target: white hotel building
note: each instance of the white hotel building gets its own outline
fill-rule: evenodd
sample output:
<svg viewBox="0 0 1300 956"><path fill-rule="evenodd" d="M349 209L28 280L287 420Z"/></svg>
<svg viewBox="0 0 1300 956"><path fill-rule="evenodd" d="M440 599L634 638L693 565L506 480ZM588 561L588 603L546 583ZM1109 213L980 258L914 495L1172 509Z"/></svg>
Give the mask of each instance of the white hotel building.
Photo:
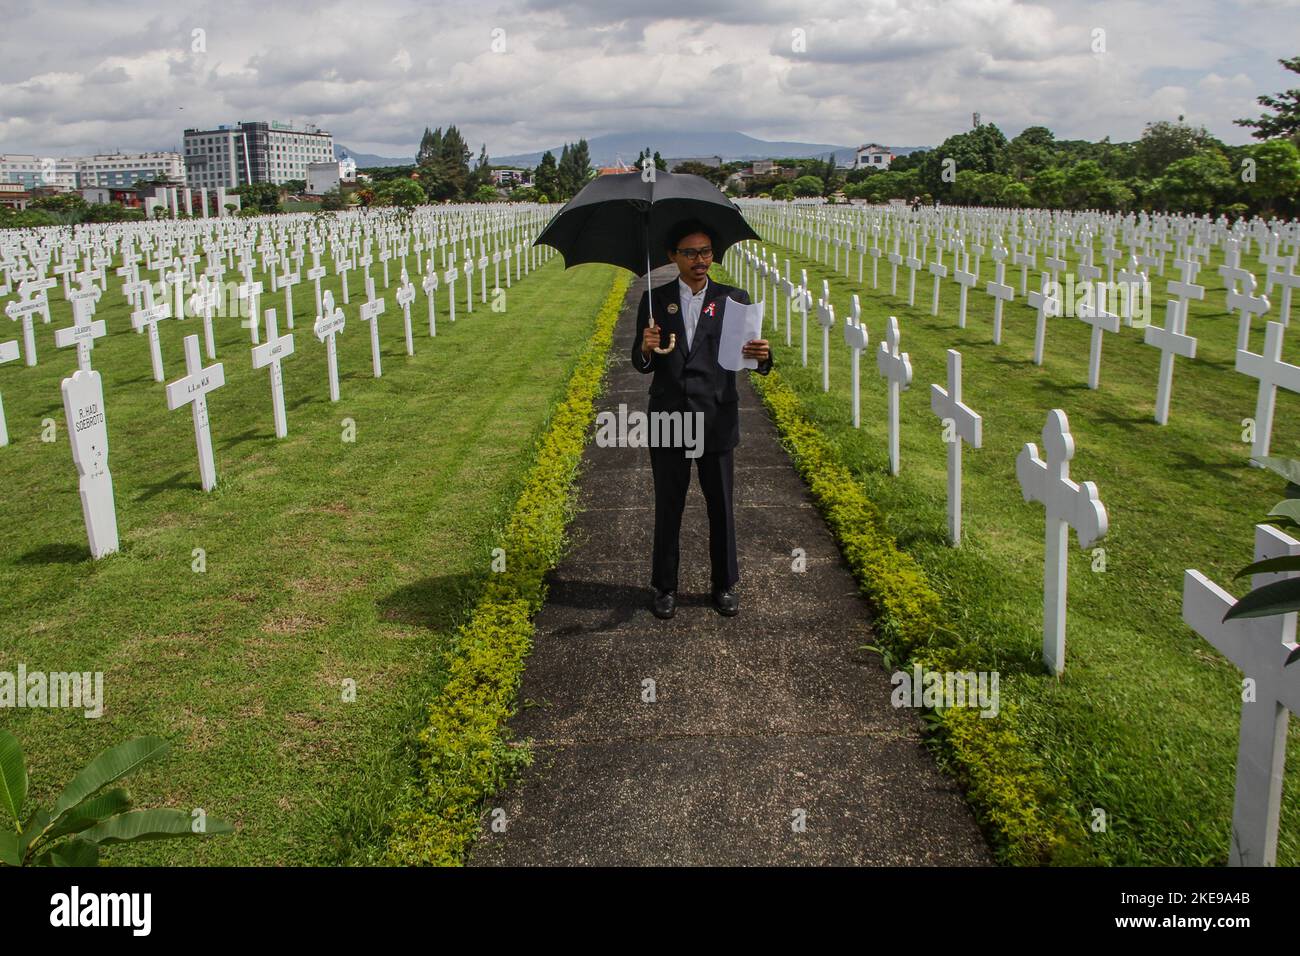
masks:
<svg viewBox="0 0 1300 956"><path fill-rule="evenodd" d="M21 183L29 190L46 186L68 191L80 188L96 186L115 188L126 188L141 180L167 179L178 184L185 184L185 166L178 152L159 152L133 154L115 153L56 158L24 154L0 154L0 182Z"/></svg>
<svg viewBox="0 0 1300 956"><path fill-rule="evenodd" d="M279 184L308 177L308 165L335 161L333 135L309 123L299 127L292 123L270 122L242 122L206 130L188 129L184 131L184 155L188 184L197 188L236 187L249 183L268 182Z"/></svg>

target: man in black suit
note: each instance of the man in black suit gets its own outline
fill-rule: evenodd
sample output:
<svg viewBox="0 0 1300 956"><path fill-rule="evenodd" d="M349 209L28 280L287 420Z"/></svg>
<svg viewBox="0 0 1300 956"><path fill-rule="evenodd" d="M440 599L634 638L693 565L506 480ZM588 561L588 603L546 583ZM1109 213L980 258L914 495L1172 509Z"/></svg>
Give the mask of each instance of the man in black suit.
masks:
<svg viewBox="0 0 1300 956"><path fill-rule="evenodd" d="M734 589L739 579L732 500L734 449L740 440L736 373L718 365L718 350L723 312L729 297L749 305L746 291L708 279L715 239L709 227L698 221L685 221L669 232L667 250L680 275L641 298L631 356L635 368L654 375L649 392L649 412L701 413L705 430L702 451L696 458L699 480L706 502L710 531L712 601L719 613L730 617L739 611ZM663 620L675 614L681 520L691 476L691 460L684 448L650 447L655 493L655 529L652 565L653 613ZM757 372L765 374L773 367L768 341L758 338L744 345L743 356L759 361ZM649 325L650 294L654 296L655 325ZM675 346L664 355L655 350L668 345L675 335Z"/></svg>

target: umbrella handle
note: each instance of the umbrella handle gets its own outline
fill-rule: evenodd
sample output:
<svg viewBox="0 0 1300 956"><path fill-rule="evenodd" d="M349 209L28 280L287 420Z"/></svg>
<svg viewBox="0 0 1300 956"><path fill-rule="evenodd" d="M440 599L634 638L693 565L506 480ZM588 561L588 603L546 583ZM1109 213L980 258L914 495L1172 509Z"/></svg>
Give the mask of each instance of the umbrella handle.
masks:
<svg viewBox="0 0 1300 956"><path fill-rule="evenodd" d="M648 312L648 322L650 327L655 327L656 324L653 317L653 303L650 286L651 280L651 264L649 250L649 219L647 213L646 220L646 251L647 255L646 270L646 280ZM662 355L671 353L675 347L675 333L671 333L667 348L654 348L653 353Z"/></svg>

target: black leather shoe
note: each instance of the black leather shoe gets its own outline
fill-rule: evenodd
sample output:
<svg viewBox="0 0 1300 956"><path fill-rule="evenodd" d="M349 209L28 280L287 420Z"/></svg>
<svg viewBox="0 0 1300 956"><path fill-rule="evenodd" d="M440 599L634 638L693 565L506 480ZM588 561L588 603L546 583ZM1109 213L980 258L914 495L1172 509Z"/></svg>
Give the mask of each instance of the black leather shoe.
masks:
<svg viewBox="0 0 1300 956"><path fill-rule="evenodd" d="M651 607L652 611L656 617L664 620L673 618L675 611L675 591L656 591Z"/></svg>
<svg viewBox="0 0 1300 956"><path fill-rule="evenodd" d="M729 589L715 589L712 593L712 600L715 608L722 616L735 616L738 612L739 604L738 599L733 590Z"/></svg>

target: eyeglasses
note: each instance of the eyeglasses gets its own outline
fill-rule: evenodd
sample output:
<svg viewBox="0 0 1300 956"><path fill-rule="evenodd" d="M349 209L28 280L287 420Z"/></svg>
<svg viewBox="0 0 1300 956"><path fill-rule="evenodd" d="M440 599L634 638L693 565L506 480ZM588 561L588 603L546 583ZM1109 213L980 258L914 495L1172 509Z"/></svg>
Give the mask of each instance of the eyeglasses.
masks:
<svg viewBox="0 0 1300 956"><path fill-rule="evenodd" d="M680 248L676 249L677 253L685 257L690 261L695 261L701 258L709 260L713 259L713 249L708 246L703 248Z"/></svg>

